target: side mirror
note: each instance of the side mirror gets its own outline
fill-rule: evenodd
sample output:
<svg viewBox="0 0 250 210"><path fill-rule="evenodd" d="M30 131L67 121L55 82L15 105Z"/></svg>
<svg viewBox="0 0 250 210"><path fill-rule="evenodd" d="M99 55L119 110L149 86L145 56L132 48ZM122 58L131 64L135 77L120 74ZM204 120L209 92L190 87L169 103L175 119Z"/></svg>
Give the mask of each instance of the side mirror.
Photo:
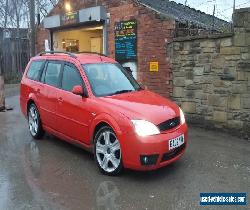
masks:
<svg viewBox="0 0 250 210"><path fill-rule="evenodd" d="M84 96L85 95L83 89L80 85L76 85L78 86L74 86L72 90L72 93L76 95Z"/></svg>

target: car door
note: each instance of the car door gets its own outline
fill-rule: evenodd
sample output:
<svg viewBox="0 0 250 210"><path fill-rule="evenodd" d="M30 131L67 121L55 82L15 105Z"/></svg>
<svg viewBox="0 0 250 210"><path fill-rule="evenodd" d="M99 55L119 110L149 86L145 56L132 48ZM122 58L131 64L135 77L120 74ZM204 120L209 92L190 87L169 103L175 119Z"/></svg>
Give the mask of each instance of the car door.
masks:
<svg viewBox="0 0 250 210"><path fill-rule="evenodd" d="M20 94L21 98L21 106L24 107L24 103L27 104L27 103L24 99L24 98L29 99L31 93L32 94L35 96L33 100L34 100L39 110L40 108L41 97L40 90L43 89L43 85L40 81L40 79L46 63L46 60L35 60L33 61L32 61L27 72L26 76L27 80L23 84L22 89L26 91L22 91L26 94L24 96L23 93Z"/></svg>
<svg viewBox="0 0 250 210"><path fill-rule="evenodd" d="M61 83L61 89L58 93L58 107L57 114L58 118L57 120L58 130L63 134L73 139L87 144L89 139L89 125L93 117L91 114L89 104L89 98L73 94L72 91L73 87L79 85L85 89L85 85L78 69L74 64L65 62L63 68Z"/></svg>
<svg viewBox="0 0 250 210"><path fill-rule="evenodd" d="M48 61L42 75L41 81L44 85L43 84L43 88L40 89L41 100L42 98L40 105L41 112L41 116L44 126L46 126L50 128L51 129L56 130L56 123L57 116L56 118L57 104L58 106L57 99L58 93L61 73L63 65L63 62L57 61Z"/></svg>

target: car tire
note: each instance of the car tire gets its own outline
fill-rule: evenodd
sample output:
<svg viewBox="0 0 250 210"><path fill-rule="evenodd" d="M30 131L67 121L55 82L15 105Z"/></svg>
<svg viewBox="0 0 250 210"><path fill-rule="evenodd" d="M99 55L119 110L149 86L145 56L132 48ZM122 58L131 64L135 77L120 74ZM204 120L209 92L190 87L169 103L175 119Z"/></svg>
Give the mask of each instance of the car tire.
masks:
<svg viewBox="0 0 250 210"><path fill-rule="evenodd" d="M103 126L96 134L94 140L94 152L95 160L98 166L98 167L103 174L111 176L116 176L118 175L123 171L122 156L120 143L115 133L112 128L108 126Z"/></svg>
<svg viewBox="0 0 250 210"><path fill-rule="evenodd" d="M41 121L39 112L35 104L33 103L29 105L28 110L28 121L29 129L31 136L35 139L40 139L42 138L44 134L44 130L43 130Z"/></svg>

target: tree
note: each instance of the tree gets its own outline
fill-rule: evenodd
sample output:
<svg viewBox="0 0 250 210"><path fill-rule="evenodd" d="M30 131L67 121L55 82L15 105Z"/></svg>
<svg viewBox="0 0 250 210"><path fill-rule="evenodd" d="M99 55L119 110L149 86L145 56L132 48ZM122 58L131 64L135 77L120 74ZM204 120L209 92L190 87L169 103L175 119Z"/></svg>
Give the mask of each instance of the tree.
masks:
<svg viewBox="0 0 250 210"><path fill-rule="evenodd" d="M5 16L6 18L6 24L8 28L19 28L17 27L24 28L30 28L29 6L29 4L30 0L0 0L0 27L3 28L5 23ZM58 0L34 0L35 4L36 4L36 8L34 8L36 15L40 14L42 19L49 14L49 12L58 2ZM7 10L5 6L7 1L8 9L7 7Z"/></svg>
<svg viewBox="0 0 250 210"><path fill-rule="evenodd" d="M36 54L35 53L34 44L35 46L35 14L41 14L41 19L48 15L49 11L58 3L58 0L0 0L0 28L6 29L9 28L15 28L17 32L16 37L19 38L19 28L31 28L31 45L33 46L32 51L32 55ZM5 104L4 83L4 71L7 71L3 67L3 58L0 52L0 111L5 110ZM19 44L16 50L19 51ZM38 5L35 8L35 2Z"/></svg>
<svg viewBox="0 0 250 210"><path fill-rule="evenodd" d="M5 98L4 83L4 77L2 73L2 69L0 65L0 72L1 70L0 77L0 111L4 111L5 109Z"/></svg>
<svg viewBox="0 0 250 210"><path fill-rule="evenodd" d="M31 56L35 56L35 0L29 0L29 7L30 21L30 25L31 33L30 37L31 49Z"/></svg>

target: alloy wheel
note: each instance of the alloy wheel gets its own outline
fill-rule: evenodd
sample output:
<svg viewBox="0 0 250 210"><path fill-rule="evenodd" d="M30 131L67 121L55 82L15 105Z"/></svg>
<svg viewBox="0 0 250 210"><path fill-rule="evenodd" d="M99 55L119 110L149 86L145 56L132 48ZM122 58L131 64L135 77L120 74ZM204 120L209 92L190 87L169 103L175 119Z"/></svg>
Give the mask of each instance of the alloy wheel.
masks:
<svg viewBox="0 0 250 210"><path fill-rule="evenodd" d="M95 153L99 166L107 173L111 173L115 171L115 170L119 168L121 161L121 150L119 141L116 136L112 131L108 130L104 130L98 137L96 141L96 149Z"/></svg>
<svg viewBox="0 0 250 210"><path fill-rule="evenodd" d="M37 111L35 107L36 106L31 105L29 111L28 119L29 123L29 129L32 135L32 136L36 136L38 132L39 124L38 112Z"/></svg>

